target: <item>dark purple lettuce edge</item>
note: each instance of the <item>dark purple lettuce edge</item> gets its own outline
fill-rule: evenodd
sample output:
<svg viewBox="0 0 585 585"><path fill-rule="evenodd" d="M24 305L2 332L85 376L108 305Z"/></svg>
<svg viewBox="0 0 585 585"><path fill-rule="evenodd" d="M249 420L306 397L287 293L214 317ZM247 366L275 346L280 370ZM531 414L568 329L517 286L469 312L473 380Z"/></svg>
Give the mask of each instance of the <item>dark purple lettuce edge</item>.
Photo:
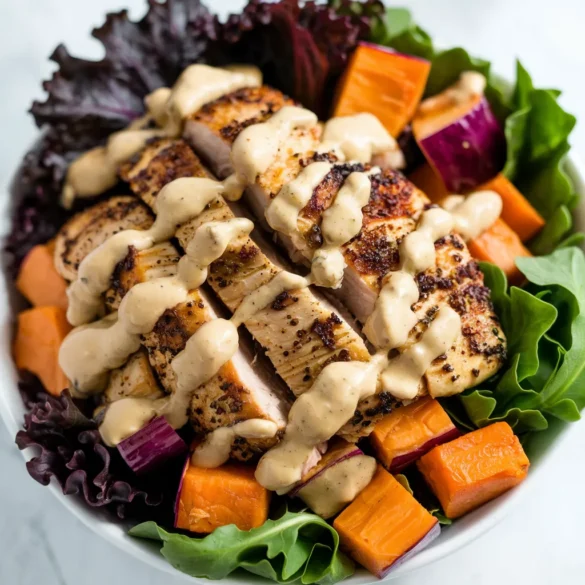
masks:
<svg viewBox="0 0 585 585"><path fill-rule="evenodd" d="M150 474L138 477L129 469L117 451L105 446L97 429L97 424L84 409L89 408L87 403L73 400L67 391L57 398L44 392L38 379L24 371L19 387L28 411L24 418L24 428L16 435L16 443L20 450L30 447L36 448L37 454L25 464L31 477L43 485L48 485L53 478L60 486L64 494L77 496L91 507L104 509L119 519L136 521L157 518L167 524L171 523L175 492L179 484L182 461L174 461Z"/></svg>

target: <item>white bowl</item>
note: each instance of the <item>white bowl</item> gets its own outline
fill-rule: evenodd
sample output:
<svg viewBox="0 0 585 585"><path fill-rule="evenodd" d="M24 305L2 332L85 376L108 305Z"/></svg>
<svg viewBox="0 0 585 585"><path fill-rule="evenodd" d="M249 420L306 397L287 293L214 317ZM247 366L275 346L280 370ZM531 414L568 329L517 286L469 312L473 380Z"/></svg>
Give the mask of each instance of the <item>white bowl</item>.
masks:
<svg viewBox="0 0 585 585"><path fill-rule="evenodd" d="M444 528L440 537L420 553L407 561L389 574L385 580L390 580L421 568L462 548L495 526L507 513L519 497L546 472L546 463L560 443L561 436L568 426L559 421L552 424L547 431L535 434L527 449L532 465L527 480L517 488L513 490L460 519L451 526ZM49 488L63 505L94 532L123 550L151 566L194 583L208 584L208 580L192 578L174 569L159 553L159 546L127 535L128 526L114 523L109 516L84 504L75 497L64 496L58 484L52 482ZM10 434L14 436L21 427L25 411L17 386L17 373L12 361L11 349L15 309L11 299L15 296L11 280L7 279L0 288L0 380L6 381L0 387L0 412ZM585 230L585 167L573 152L568 159L567 170L575 184L576 190L583 198L575 214L576 229ZM358 570L354 576L343 582L347 585L363 585L380 582L366 570ZM252 575L241 572L234 578L227 578L222 581L227 585L238 585L244 583L257 583L262 580ZM28 460L35 454L32 448L22 452L24 459Z"/></svg>

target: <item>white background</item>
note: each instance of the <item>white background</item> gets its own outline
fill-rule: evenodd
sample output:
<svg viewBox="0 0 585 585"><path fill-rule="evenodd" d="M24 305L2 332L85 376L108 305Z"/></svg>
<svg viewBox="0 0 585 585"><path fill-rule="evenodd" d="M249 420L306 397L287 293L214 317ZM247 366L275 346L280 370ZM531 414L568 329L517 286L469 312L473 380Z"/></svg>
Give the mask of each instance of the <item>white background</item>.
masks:
<svg viewBox="0 0 585 585"><path fill-rule="evenodd" d="M585 423L577 423L566 436L541 483L530 487L512 514L489 534L446 559L392 583L399 585L497 585L552 584L575 585L585 583L585 551L583 545L585 466ZM5 429L0 429L0 585L172 585L184 582L139 563L95 535L69 514L47 490L29 478L21 457ZM539 86L563 88L563 105L585 120L585 4L580 0L415 0L396 3L411 6L420 23L446 46L463 45L473 53L493 61L496 71L512 76L515 56L520 56ZM100 57L99 45L89 37L90 27L101 23L105 11L128 6L133 17L141 16L146 0L0 0L0 117L2 132L0 143L0 179L3 193L16 163L37 133L32 121L26 113L32 98L41 96L40 80L48 77L52 68L46 58L57 43L64 41L73 54ZM573 142L577 150L585 154L585 128L581 124L574 133ZM208 1L214 9L238 10L242 1Z"/></svg>

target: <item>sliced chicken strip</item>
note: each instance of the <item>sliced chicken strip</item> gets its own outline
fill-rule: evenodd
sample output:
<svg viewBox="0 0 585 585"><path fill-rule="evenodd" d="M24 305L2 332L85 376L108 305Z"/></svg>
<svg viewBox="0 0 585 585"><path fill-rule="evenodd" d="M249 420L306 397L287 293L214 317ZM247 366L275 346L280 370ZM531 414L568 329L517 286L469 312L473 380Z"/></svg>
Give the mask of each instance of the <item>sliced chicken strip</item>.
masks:
<svg viewBox="0 0 585 585"><path fill-rule="evenodd" d="M190 416L193 425L199 432L209 432L221 426L234 424L250 418L262 418L276 422L280 431L284 430L289 404L284 391L280 388L271 365L265 359L255 360L251 340L241 340L239 352L209 381L200 387L194 395ZM190 300L164 313L159 319L152 332L144 336L143 345L148 351L149 361L167 394L175 391L175 382L171 365L172 359L184 348L187 341L202 324L218 317L214 299L204 290L190 291ZM71 257L65 251L75 249L75 269L86 255L103 241L95 226L109 234L136 226L136 210L141 209L141 215L149 219L139 226L147 229L154 219L147 206L133 197L126 197L122 206L117 197L108 205L108 200L82 212L70 220L57 237L57 244L63 252L60 256L68 261ZM120 262L114 271L111 289L105 294L109 307L115 310L128 290L137 284L158 276L167 276L176 271L176 264L181 254L173 244L167 242L140 252L130 248L125 259ZM278 440L278 436L271 440L239 439L234 443L232 454L236 458L247 459L266 450ZM74 234L75 246L67 248L66 241ZM112 374L115 382L123 367ZM74 265L63 262L65 266Z"/></svg>
<svg viewBox="0 0 585 585"><path fill-rule="evenodd" d="M296 396L309 389L322 368L334 361L369 361L370 355L363 340L326 300L311 288L285 292L243 324L262 347L278 373ZM226 306L233 312L246 296L271 280L283 268L261 249L253 239L246 237L232 242L223 256L211 265L207 282ZM121 177L127 181L134 192L150 205L154 204L154 192L165 185L167 175L178 177L179 170L169 171L161 161L176 161L182 176L209 176L208 172L184 141L167 139L153 142L138 156L121 170ZM207 221L222 221L234 217L234 213L222 198L214 202L197 218L180 227L176 235L183 248L190 242L197 228ZM360 408L359 433L368 433L371 419L388 412L390 402L386 396L371 400L365 412ZM190 175L186 161L192 160Z"/></svg>
<svg viewBox="0 0 585 585"><path fill-rule="evenodd" d="M66 280L71 281L76 280L79 264L88 254L117 232L128 229L148 229L154 221L154 217L150 209L134 196L115 196L93 206L73 216L60 230L55 240L55 265L57 270Z"/></svg>
<svg viewBox="0 0 585 585"><path fill-rule="evenodd" d="M463 333L444 359L435 361L419 390L424 394L430 385L434 395L456 393L481 382L495 373L501 365L505 352L505 339L489 299L489 292L483 285L483 276L469 256L466 245L455 235L436 243L438 254L435 268L422 275L440 279L433 291L421 292L420 301L413 306L420 321L410 334L406 348L417 340L442 305L450 304L461 316ZM414 229L419 216L431 202L398 171L386 170L372 177L372 189L369 203L363 210L362 231L342 249L347 265L342 287L333 292L363 324L372 312L383 275L399 267L398 245L402 238ZM263 225L266 208L284 185L292 180L311 162L322 160L335 161L334 154L317 152L319 144L319 126L308 129L295 129L281 147L272 165L246 191L245 198ZM322 241L320 226L323 212L330 207L346 177L353 171L368 170L365 166L338 162L313 193L311 199L299 215L298 226L301 236L292 241L289 237L278 235L292 260L306 265ZM232 172L231 166L213 162L229 160L229 153L237 135L223 131L221 125L201 111L191 116L185 125L185 136L196 151L223 178ZM206 112L213 112L219 122L231 118L230 128L238 127L245 128L258 117L248 104L249 100L241 96L248 90L240 90L238 95L232 94L205 106ZM266 111L261 101L257 105L257 112Z"/></svg>
<svg viewBox="0 0 585 585"><path fill-rule="evenodd" d="M266 86L252 88L245 88L229 94L204 106L194 117L202 122L196 132L189 134L188 138L198 152L213 153L206 161L217 176L226 177L231 171L230 151L225 148L226 142L231 144L243 129L251 125L265 121L274 113L285 105L294 105L293 101L285 96L279 91ZM189 132L187 126L184 132Z"/></svg>

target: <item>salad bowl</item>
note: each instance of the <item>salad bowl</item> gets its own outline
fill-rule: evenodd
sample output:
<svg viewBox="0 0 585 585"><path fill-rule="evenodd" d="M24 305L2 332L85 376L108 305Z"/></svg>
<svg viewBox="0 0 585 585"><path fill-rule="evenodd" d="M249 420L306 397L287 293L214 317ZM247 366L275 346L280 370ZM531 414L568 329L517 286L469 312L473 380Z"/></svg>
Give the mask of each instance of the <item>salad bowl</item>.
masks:
<svg viewBox="0 0 585 585"><path fill-rule="evenodd" d="M546 473L547 462L560 443L567 424L556 419L551 419L546 431L531 434L523 444L530 459L532 469L525 484L484 505L443 529L441 536L418 554L397 564L385 579L390 580L406 574L435 561L463 547L497 524L520 497ZM50 488L59 500L77 517L92 530L119 548L154 567L193 582L203 580L186 576L175 569L162 558L155 545L128 535L131 524L124 522L113 523L110 515L84 505L79 498L66 498L59 486L52 482ZM0 390L0 411L10 434L16 434L22 427L22 421L26 411L18 390L18 378L11 357L11 345L13 337L13 321L18 309L18 301L11 278L7 276L0 301L0 317L2 321L2 334L0 369L6 382ZM572 152L566 160L565 168L581 201L573 210L574 225L577 230L585 229L585 171L576 155ZM359 570L346 581L352 585L378 582L365 570ZM228 583L258 582L258 578L244 572L238 572L222 580ZM27 460L36 454L32 450L26 448L22 453ZM483 426L474 419L473 424Z"/></svg>
<svg viewBox="0 0 585 585"><path fill-rule="evenodd" d="M570 425L558 421L545 431L537 434L527 449L532 465L531 473L523 484L466 516L444 530L440 537L420 553L406 561L387 576L385 580L392 580L408 574L458 551L497 525L513 508L518 499L523 497L547 472L547 463L561 446L564 433ZM99 511L90 509L78 500L64 495L58 485L52 481L49 489L60 503L94 533L135 558L159 570L191 582L206 583L206 579L191 578L170 566L160 555L157 547L128 535L125 524L113 524L109 516ZM26 411L18 390L18 377L12 359L11 345L13 336L16 295L10 278L4 278L0 299L0 321L2 329L0 348L0 375L5 382L0 387L0 413L10 435L14 437L20 428ZM568 159L567 170L583 200L574 213L576 229L585 230L585 167L578 154L573 152ZM349 585L366 585L380 582L363 568L345 582ZM242 572L235 577L229 577L222 580L228 585L237 585L243 583L257 583L263 581ZM21 451L24 460L28 460L35 454L32 448Z"/></svg>

